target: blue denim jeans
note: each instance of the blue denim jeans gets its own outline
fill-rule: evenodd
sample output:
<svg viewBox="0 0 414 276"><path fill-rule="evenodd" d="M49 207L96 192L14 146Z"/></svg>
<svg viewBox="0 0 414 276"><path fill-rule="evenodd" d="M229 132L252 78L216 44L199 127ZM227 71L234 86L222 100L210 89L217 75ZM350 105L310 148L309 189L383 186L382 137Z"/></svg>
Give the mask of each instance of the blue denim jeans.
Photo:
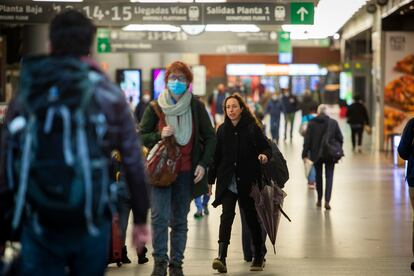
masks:
<svg viewBox="0 0 414 276"><path fill-rule="evenodd" d="M67 274L64 267L68 267L70 271L70 275L83 275L87 276L92 275L104 275L107 265L110 237L110 231L111 223L109 219L99 225L99 234L96 236L91 236L86 230L72 229L53 231L46 228L42 228L42 232L38 233L34 230L36 226L29 220L23 227L21 239L22 248L21 253L21 275L63 276Z"/></svg>
<svg viewBox="0 0 414 276"><path fill-rule="evenodd" d="M316 173L315 166L312 166L312 167L309 173L308 178L308 183L312 182L316 182Z"/></svg>
<svg viewBox="0 0 414 276"><path fill-rule="evenodd" d="M190 204L192 200L193 188L193 176L191 172L181 172L174 183L170 187L164 188L152 187L152 210L153 250L153 256L156 262L168 262L175 266L181 266L183 262L185 249L186 245L188 228L187 223L187 216L190 209ZM170 239L170 259L167 254L168 246L168 226L171 226Z"/></svg>
<svg viewBox="0 0 414 276"><path fill-rule="evenodd" d="M279 131L280 121L280 117L271 117L270 122L270 127L272 138L278 141L279 139Z"/></svg>
<svg viewBox="0 0 414 276"><path fill-rule="evenodd" d="M204 195L198 197L194 199L195 204L197 209L198 210L196 211L201 213L207 205L209 201L210 197L208 194L204 194Z"/></svg>

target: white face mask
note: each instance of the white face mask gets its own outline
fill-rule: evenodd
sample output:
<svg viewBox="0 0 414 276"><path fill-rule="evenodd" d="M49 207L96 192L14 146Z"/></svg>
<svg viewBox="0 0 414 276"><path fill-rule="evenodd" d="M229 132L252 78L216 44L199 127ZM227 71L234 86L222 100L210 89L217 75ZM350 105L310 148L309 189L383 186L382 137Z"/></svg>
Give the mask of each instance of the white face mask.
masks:
<svg viewBox="0 0 414 276"><path fill-rule="evenodd" d="M145 102L149 102L151 98L150 95L146 95L148 94L144 95L143 94L142 100Z"/></svg>

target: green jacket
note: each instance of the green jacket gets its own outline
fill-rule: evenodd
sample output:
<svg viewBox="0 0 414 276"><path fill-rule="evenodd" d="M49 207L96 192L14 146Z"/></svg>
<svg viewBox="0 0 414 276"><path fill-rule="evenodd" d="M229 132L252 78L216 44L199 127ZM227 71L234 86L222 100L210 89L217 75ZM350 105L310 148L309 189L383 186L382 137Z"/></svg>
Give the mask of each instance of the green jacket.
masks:
<svg viewBox="0 0 414 276"><path fill-rule="evenodd" d="M216 144L216 136L204 104L193 96L191 102L191 107L193 118L195 134L194 135L194 144L192 150L192 170L194 171L197 165L202 165L205 169L205 174L202 180L194 186L193 196L197 197L208 192L208 188L207 183L208 167L213 160L214 152ZM161 134L158 128L158 122L159 120L151 105L148 105L140 123L140 132L142 140L144 146L150 149L161 139Z"/></svg>

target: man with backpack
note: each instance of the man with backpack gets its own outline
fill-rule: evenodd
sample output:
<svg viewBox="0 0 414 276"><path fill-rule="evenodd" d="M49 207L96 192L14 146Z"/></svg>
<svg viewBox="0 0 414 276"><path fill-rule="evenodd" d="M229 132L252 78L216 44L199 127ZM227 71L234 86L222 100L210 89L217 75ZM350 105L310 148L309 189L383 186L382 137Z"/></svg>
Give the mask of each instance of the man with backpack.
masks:
<svg viewBox="0 0 414 276"><path fill-rule="evenodd" d="M330 202L333 182L334 169L335 165L343 155L342 147L343 143L343 137L341 131L337 122L326 114L327 109L327 105L320 105L317 112L318 116L309 122L305 136L302 154L303 159L309 159L314 165L316 172L316 186L318 197L316 205L319 209L322 205L323 189L323 178L322 173L323 169L323 165L325 165L326 186L325 197L325 210L331 210Z"/></svg>
<svg viewBox="0 0 414 276"><path fill-rule="evenodd" d="M109 182L109 162L111 151L117 149L121 154L125 177L131 193L134 222L133 239L135 246L141 249L150 237L146 222L149 203L147 198L146 179L139 149L140 143L128 105L120 90L112 83L88 56L97 29L84 14L74 10L65 10L52 20L49 30L51 55L23 59L19 92L10 105L6 118L5 133L2 137L0 187L0 247L9 238L6 227L15 233L19 230L21 245L20 275L64 275L67 268L71 275L103 275L107 264L111 225L111 208L117 197L116 187Z"/></svg>

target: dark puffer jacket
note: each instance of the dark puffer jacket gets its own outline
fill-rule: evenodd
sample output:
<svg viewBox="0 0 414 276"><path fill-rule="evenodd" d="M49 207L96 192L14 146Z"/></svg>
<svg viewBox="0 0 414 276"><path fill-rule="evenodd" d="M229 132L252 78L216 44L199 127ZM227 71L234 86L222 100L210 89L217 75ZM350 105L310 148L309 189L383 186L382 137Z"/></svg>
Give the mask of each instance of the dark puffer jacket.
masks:
<svg viewBox="0 0 414 276"><path fill-rule="evenodd" d="M243 112L242 118L235 127L227 117L224 123L220 126L217 132L217 142L214 159L214 163L209 172L208 184L213 184L217 178L215 200L212 205L216 207L221 204L223 192L227 190L231 182L233 175L235 176L239 196L249 196L252 185L260 176L260 165L258 158L258 154L265 154L270 159L272 155L271 147L259 126Z"/></svg>

